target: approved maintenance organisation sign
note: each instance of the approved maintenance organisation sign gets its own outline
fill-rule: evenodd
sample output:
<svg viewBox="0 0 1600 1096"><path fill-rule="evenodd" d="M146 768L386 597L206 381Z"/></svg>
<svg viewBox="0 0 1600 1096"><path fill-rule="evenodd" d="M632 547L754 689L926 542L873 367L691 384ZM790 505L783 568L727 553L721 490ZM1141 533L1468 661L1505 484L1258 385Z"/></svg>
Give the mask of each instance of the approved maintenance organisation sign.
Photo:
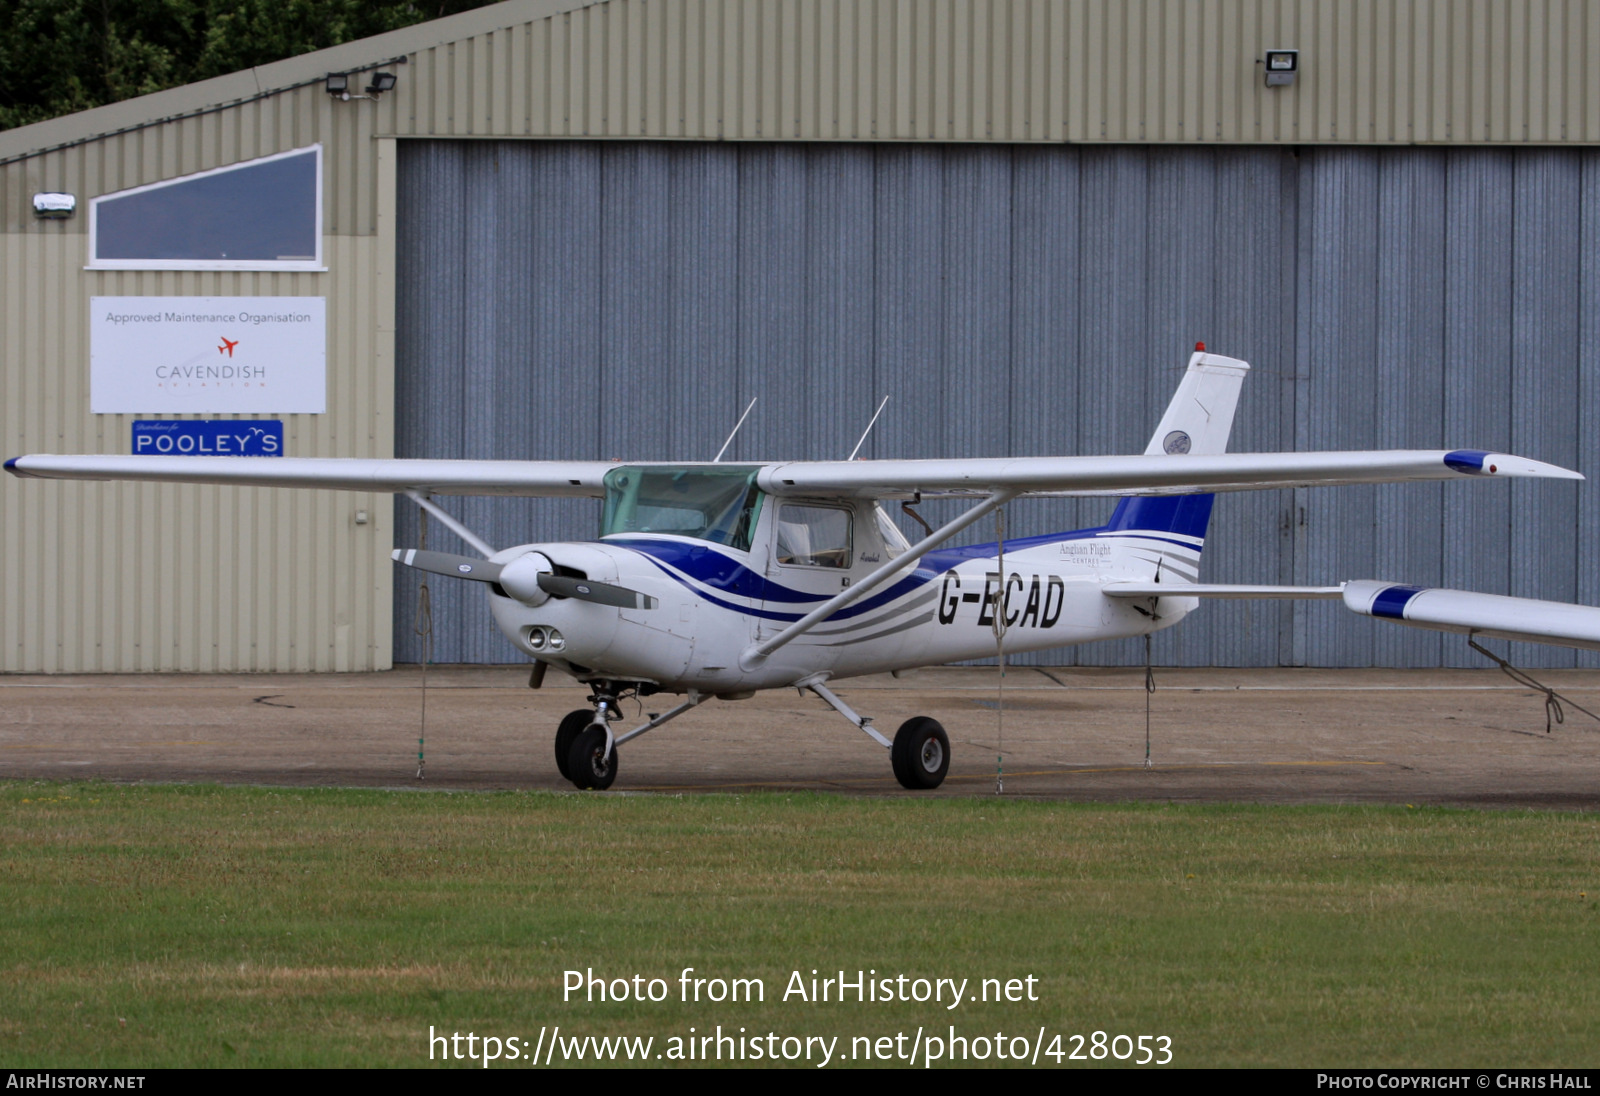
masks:
<svg viewBox="0 0 1600 1096"><path fill-rule="evenodd" d="M324 413L326 409L326 303L323 297L92 297L91 302L91 412L99 414L138 413Z"/></svg>

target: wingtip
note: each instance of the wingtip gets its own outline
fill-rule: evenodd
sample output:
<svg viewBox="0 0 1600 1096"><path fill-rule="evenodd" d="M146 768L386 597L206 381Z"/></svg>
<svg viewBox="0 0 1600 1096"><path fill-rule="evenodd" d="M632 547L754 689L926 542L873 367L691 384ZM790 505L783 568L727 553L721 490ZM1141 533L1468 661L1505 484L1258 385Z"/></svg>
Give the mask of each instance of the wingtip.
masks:
<svg viewBox="0 0 1600 1096"><path fill-rule="evenodd" d="M1586 478L1582 473L1556 465L1511 454L1481 450L1454 450L1445 454L1444 463L1453 470L1465 475L1523 478L1539 478L1581 481Z"/></svg>
<svg viewBox="0 0 1600 1096"><path fill-rule="evenodd" d="M20 477L25 477L29 475L17 466L21 457L7 459L4 463L5 470L13 475Z"/></svg>

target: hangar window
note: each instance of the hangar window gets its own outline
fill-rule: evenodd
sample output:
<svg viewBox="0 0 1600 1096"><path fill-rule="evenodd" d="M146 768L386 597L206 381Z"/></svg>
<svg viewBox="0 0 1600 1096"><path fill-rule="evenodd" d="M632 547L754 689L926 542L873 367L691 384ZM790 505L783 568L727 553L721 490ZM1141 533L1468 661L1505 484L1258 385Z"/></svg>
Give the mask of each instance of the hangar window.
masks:
<svg viewBox="0 0 1600 1096"><path fill-rule="evenodd" d="M321 146L313 146L109 194L91 200L89 269L292 270L321 270Z"/></svg>

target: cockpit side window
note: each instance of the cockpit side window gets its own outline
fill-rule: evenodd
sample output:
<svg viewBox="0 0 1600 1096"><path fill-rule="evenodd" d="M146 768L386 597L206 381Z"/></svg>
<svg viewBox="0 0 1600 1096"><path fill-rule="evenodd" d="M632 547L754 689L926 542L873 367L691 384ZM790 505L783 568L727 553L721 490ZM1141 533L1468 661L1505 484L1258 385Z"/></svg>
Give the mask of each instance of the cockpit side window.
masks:
<svg viewBox="0 0 1600 1096"><path fill-rule="evenodd" d="M852 561L852 515L850 510L832 507L791 504L782 504L779 509L776 538L776 557L779 564L797 566L848 568Z"/></svg>
<svg viewBox="0 0 1600 1096"><path fill-rule="evenodd" d="M651 533L687 536L748 551L763 497L755 484L756 468L735 466L692 468L664 466L619 466L605 476L606 496L602 535Z"/></svg>
<svg viewBox="0 0 1600 1096"><path fill-rule="evenodd" d="M881 504L875 504L873 508L874 519L888 558L896 558L910 549L909 543L893 519L884 509Z"/></svg>

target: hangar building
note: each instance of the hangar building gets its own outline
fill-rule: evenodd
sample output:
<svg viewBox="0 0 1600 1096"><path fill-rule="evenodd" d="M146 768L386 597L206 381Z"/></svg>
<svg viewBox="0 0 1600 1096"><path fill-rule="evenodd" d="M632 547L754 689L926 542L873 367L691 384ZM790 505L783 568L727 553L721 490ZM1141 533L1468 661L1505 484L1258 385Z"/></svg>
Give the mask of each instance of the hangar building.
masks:
<svg viewBox="0 0 1600 1096"><path fill-rule="evenodd" d="M21 452L123 452L164 440L136 421L281 422L283 451L295 456L709 459L751 397L760 399L732 458L842 458L884 395L891 400L863 455L899 457L1138 452L1196 342L1252 362L1233 449L1485 446L1600 473L1600 9L1590 0L597 0L512 0L398 32L0 134L4 262L0 266L0 449ZM415 509L384 496L223 488L23 482L1 476L0 671L372 670L420 658L414 576L396 576L387 552L418 537ZM1220 500L1207 553L1209 581L1318 583L1365 576L1600 604L1600 484L1422 485L1240 494ZM1214 603L1156 643L1160 661L1194 665L1424 666L1478 664L1457 638L1374 626L1328 603ZM134 344L140 311L203 323L225 308L255 316L249 338L288 338L266 320L302 316L326 353L319 370L265 393L219 382L192 406L112 391L91 360ZM593 535L597 508L568 502L458 500L449 504L493 544ZM435 585L436 660L498 663L515 657L464 583ZM1099 522L1109 503L1071 499L1014 506L1010 529L1034 533ZM1043 663L1120 664L1142 659L1133 643L1038 655ZM1571 651L1518 647L1527 665L1574 665ZM227 371L226 339L194 360L200 377Z"/></svg>

